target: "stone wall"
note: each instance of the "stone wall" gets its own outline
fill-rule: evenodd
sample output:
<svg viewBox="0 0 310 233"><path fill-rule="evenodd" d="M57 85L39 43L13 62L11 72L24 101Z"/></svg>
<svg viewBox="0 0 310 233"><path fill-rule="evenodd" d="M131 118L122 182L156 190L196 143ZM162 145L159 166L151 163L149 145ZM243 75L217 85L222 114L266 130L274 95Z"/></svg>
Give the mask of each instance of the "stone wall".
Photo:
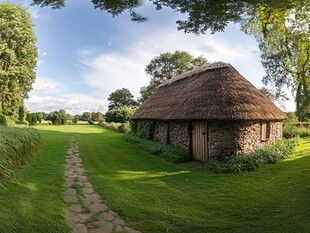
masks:
<svg viewBox="0 0 310 233"><path fill-rule="evenodd" d="M261 140L261 122L256 121L254 122L243 122L221 121L208 121L208 149L209 159L215 159L220 160L226 157L243 153L253 152L258 149L282 138L282 121L267 122L267 131L270 131L267 140ZM186 121L156 121L154 131L154 140L166 144L171 144L176 145L186 150L191 154L192 150L191 133L191 128L189 130L190 122Z"/></svg>
<svg viewBox="0 0 310 233"><path fill-rule="evenodd" d="M157 121L155 122L154 133L154 140L160 142L164 144L167 144L167 137L168 123L164 121Z"/></svg>
<svg viewBox="0 0 310 233"><path fill-rule="evenodd" d="M210 121L208 126L209 136L208 147L209 145L209 159L221 159L228 156L244 153L252 152L264 146L281 139L282 137L282 122L267 122L267 131L269 131L269 138L266 140L261 140L261 122L230 122L214 121Z"/></svg>
<svg viewBox="0 0 310 233"><path fill-rule="evenodd" d="M170 144L176 145L185 150L188 151L190 150L190 134L191 136L189 129L189 122L183 121L174 121L170 123L169 130L170 128L169 134Z"/></svg>
<svg viewBox="0 0 310 233"><path fill-rule="evenodd" d="M189 123L186 121L172 121L168 122L164 121L156 121L155 125L154 136L154 140L165 144L170 144L178 146L183 149L189 151L190 140L190 136L188 126Z"/></svg>

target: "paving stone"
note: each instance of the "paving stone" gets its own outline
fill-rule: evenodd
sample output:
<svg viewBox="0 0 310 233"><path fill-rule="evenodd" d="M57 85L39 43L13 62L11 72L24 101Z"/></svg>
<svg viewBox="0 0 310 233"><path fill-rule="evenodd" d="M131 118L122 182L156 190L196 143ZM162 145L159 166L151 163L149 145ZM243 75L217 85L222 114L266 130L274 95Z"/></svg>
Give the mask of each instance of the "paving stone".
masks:
<svg viewBox="0 0 310 233"><path fill-rule="evenodd" d="M88 181L84 183L85 187L88 188L93 188L93 187L90 182L89 183Z"/></svg>
<svg viewBox="0 0 310 233"><path fill-rule="evenodd" d="M115 218L113 214L109 211L104 213L103 212L102 218L103 216L103 219L109 222L113 221Z"/></svg>
<svg viewBox="0 0 310 233"><path fill-rule="evenodd" d="M78 200L77 196L71 195L65 195L64 198L65 201L68 202L77 202Z"/></svg>
<svg viewBox="0 0 310 233"><path fill-rule="evenodd" d="M114 230L112 231L117 232L124 232L125 230L123 226L119 225L114 225Z"/></svg>
<svg viewBox="0 0 310 233"><path fill-rule="evenodd" d="M75 205L71 205L69 208L69 210L75 213L80 213L82 210L82 206L78 204L73 204Z"/></svg>
<svg viewBox="0 0 310 233"><path fill-rule="evenodd" d="M73 202L80 203L84 200L91 213L83 214L83 208L81 204L74 204L68 207L67 214L67 220L73 229L72 233L108 233L117 232L142 233L129 227L125 227L125 221L118 216L114 211L110 210L106 204L102 203L101 199L98 193L94 192L92 184L88 180L85 174L81 159L79 156L79 149L76 141L72 139L67 155L65 169L65 175L66 177L64 183L67 188L64 195L65 202ZM97 222L88 223L82 224L86 222L92 215L102 212L99 216ZM76 189L71 188L72 184L82 186L82 195L78 199ZM94 225L98 227L95 229L86 229L88 228L94 227Z"/></svg>
<svg viewBox="0 0 310 233"><path fill-rule="evenodd" d="M83 224L76 224L73 229L72 233L88 233L87 227Z"/></svg>
<svg viewBox="0 0 310 233"><path fill-rule="evenodd" d="M102 223L100 222L97 224L101 226L100 227L96 229L93 229L89 230L89 233L112 233L113 231L113 224L104 222Z"/></svg>
<svg viewBox="0 0 310 233"><path fill-rule="evenodd" d="M76 190L72 188L68 188L65 192L65 195L70 195L75 196L76 194Z"/></svg>
<svg viewBox="0 0 310 233"><path fill-rule="evenodd" d="M88 204L96 203L100 203L100 196L96 193L92 194L85 194L85 197Z"/></svg>
<svg viewBox="0 0 310 233"><path fill-rule="evenodd" d="M82 175L79 175L77 176L81 182L86 182L87 181L87 177Z"/></svg>
<svg viewBox="0 0 310 233"><path fill-rule="evenodd" d="M74 183L72 178L65 178L64 186L65 185L67 187L69 187Z"/></svg>
<svg viewBox="0 0 310 233"><path fill-rule="evenodd" d="M123 226L125 223L125 221L118 217L116 217L113 222L114 224Z"/></svg>
<svg viewBox="0 0 310 233"><path fill-rule="evenodd" d="M71 226L73 226L78 223L80 222L80 218L79 218L77 213L75 213L72 211L68 210L67 213L66 218L67 216L67 220Z"/></svg>
<svg viewBox="0 0 310 233"><path fill-rule="evenodd" d="M84 222L92 216L92 214L78 214L79 219L83 222Z"/></svg>
<svg viewBox="0 0 310 233"><path fill-rule="evenodd" d="M84 185L85 186L83 190L85 192L83 193L90 194L94 193L94 192L93 188L90 188L86 187L85 183L86 184L85 182Z"/></svg>
<svg viewBox="0 0 310 233"><path fill-rule="evenodd" d="M90 204L89 207L90 208L92 213L95 214L99 212L103 212L107 210L108 208L106 204L94 203L95 204Z"/></svg>

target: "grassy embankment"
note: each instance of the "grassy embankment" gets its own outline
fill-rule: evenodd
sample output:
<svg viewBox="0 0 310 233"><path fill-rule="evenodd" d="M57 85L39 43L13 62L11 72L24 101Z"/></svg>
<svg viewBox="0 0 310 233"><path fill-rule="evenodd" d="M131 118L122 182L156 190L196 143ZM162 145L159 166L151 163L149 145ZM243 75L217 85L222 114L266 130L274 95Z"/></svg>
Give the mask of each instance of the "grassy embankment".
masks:
<svg viewBox="0 0 310 233"><path fill-rule="evenodd" d="M307 232L310 228L310 185L309 181L310 173L310 138L303 138L293 156L274 165L266 165L258 171L236 175L226 174L215 174L199 171L187 171L184 166L175 165L141 151L126 143L121 140L121 134L96 126L87 125L83 126L76 126L53 126L37 127L42 133L45 143L42 149L17 175L16 179L7 184L8 190L0 190L0 232L34 232L67 232L64 216L64 205L62 201L64 161L69 138L73 135L77 138L80 146L80 153L88 176L96 189L113 209L119 213L129 223L134 227L144 232L257 232Z"/></svg>

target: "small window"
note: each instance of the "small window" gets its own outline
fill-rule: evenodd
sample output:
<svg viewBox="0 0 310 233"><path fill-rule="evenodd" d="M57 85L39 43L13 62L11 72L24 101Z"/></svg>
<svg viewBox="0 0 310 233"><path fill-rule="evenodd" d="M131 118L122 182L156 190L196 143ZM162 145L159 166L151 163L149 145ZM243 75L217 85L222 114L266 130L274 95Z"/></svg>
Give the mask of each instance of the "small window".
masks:
<svg viewBox="0 0 310 233"><path fill-rule="evenodd" d="M261 122L261 140L264 141L268 140L270 135L270 123L268 122Z"/></svg>

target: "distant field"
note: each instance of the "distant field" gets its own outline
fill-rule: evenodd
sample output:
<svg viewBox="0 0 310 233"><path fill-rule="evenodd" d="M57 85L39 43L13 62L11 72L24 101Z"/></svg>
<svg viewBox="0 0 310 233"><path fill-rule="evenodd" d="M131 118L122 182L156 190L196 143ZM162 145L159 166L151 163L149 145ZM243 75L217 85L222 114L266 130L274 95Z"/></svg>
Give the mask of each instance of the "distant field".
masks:
<svg viewBox="0 0 310 233"><path fill-rule="evenodd" d="M209 173L201 171L188 171L185 166L174 165L141 151L122 141L120 134L98 126L90 125L74 125L70 126L38 126L44 141L44 146L18 174L15 179L6 185L7 190L0 190L0 233L13 232L69 232L64 216L66 205L62 202L64 161L69 140L72 136L78 140L80 148L80 155L85 166L86 172L96 191L100 193L107 203L133 227L144 232L156 233L169 232L195 232L199 233L208 232L282 232L286 233L309 232L310 226L309 218L310 214L310 138L303 138L293 157L274 165L268 165L256 172L246 173L235 175L222 175Z"/></svg>

